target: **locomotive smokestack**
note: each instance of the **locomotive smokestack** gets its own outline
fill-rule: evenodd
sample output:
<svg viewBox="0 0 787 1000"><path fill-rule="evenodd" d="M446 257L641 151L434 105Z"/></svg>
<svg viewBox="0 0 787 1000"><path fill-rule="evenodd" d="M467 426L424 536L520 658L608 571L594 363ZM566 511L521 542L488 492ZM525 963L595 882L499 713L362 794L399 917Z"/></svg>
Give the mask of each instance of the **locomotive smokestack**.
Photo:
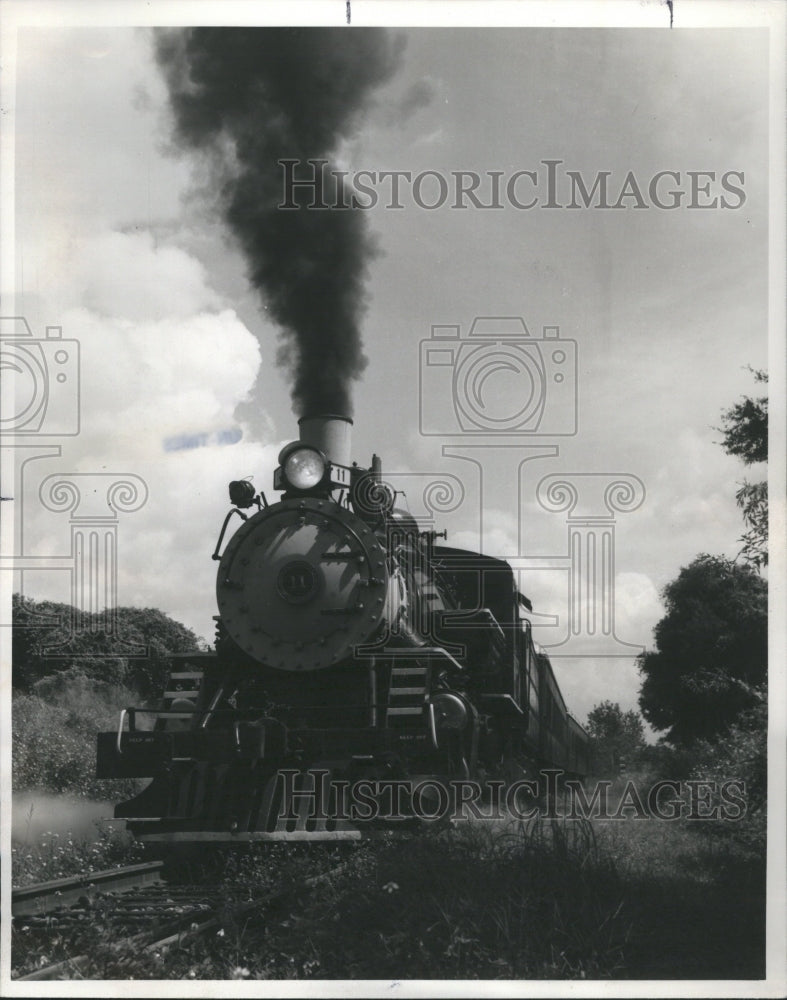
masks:
<svg viewBox="0 0 787 1000"><path fill-rule="evenodd" d="M351 465L351 429L353 422L349 417L335 414L324 414L302 417L299 421L299 437L301 442L320 449L332 463L347 466Z"/></svg>

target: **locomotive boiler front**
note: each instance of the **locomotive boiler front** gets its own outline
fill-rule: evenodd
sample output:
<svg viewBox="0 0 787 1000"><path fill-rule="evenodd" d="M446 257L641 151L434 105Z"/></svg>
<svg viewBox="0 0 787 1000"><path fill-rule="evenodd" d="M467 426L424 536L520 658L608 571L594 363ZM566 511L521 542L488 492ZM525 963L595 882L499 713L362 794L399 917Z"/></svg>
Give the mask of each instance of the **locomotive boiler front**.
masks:
<svg viewBox="0 0 787 1000"><path fill-rule="evenodd" d="M237 646L260 665L283 671L314 671L337 665L379 632L387 616L391 615L389 577L385 550L372 528L360 517L331 499L331 477L349 475L349 420L333 417L319 417L302 420L300 441L286 447L281 456L285 493L284 499L249 518L230 540L220 562L217 583L217 600L223 626ZM320 462L325 462L324 489L320 489ZM286 476L288 467L292 470L289 488ZM299 490L291 482L304 484Z"/></svg>

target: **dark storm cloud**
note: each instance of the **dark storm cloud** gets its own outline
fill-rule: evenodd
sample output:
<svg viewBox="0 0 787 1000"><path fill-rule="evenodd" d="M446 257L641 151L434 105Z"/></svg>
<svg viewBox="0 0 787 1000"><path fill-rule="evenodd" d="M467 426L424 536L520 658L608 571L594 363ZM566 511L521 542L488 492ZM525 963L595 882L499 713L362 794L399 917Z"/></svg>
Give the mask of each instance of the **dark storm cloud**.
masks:
<svg viewBox="0 0 787 1000"><path fill-rule="evenodd" d="M167 81L175 122L175 138L181 146L206 151L218 166L219 192L225 219L245 253L250 278L284 335L278 360L291 371L293 401L297 412L351 412L350 386L366 365L360 334L366 273L376 251L361 211L306 209L314 194L307 189L296 189L297 210L282 210L282 159L301 160L330 159L339 142L353 134L375 88L388 79L399 65L404 40L379 29L249 29L197 28L184 31L163 31L156 35L156 56ZM326 169L324 201L331 205L341 199L340 193L328 189L337 179Z"/></svg>

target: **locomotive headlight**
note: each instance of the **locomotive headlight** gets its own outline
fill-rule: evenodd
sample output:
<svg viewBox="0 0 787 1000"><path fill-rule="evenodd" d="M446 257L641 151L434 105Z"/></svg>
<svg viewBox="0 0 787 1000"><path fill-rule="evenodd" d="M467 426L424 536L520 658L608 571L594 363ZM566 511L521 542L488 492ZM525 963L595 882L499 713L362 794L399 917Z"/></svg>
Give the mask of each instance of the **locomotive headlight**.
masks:
<svg viewBox="0 0 787 1000"><path fill-rule="evenodd" d="M468 722L468 712L464 702L460 697L452 693L444 693L436 694L432 699L432 705L434 709L435 725L437 729L462 730Z"/></svg>
<svg viewBox="0 0 787 1000"><path fill-rule="evenodd" d="M326 459L314 449L306 447L292 451L285 459L283 467L284 476L289 484L297 490L308 490L314 488L323 480L326 470Z"/></svg>

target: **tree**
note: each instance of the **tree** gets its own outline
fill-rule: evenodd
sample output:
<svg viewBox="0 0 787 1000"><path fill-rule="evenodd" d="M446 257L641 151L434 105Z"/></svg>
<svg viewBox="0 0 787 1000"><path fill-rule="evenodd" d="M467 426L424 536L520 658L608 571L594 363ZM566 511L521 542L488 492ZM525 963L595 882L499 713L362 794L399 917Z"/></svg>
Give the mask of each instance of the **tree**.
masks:
<svg viewBox="0 0 787 1000"><path fill-rule="evenodd" d="M763 699L767 668L767 584L750 565L702 553L662 591L667 611L654 630L656 650L640 654L638 667L644 678L639 701L643 716L658 730L667 730L666 739L673 744L686 745L699 738L712 738L725 730L745 710Z"/></svg>
<svg viewBox="0 0 787 1000"><path fill-rule="evenodd" d="M638 713L633 710L623 712L619 704L606 700L592 708L588 716L587 729L590 736L595 770L600 773L617 772L621 769L621 765L628 766L636 760L645 746L643 723Z"/></svg>
<svg viewBox="0 0 787 1000"><path fill-rule="evenodd" d="M78 673L85 677L126 684L146 697L161 694L167 673L167 657L174 652L196 652L199 648L198 640L192 631L157 609L115 608L116 633L109 634L104 614L91 615L61 603L33 600L14 593L12 603L12 634L13 686L27 692L43 678L68 671Z"/></svg>
<svg viewBox="0 0 787 1000"><path fill-rule="evenodd" d="M727 453L741 458L747 466L767 461L768 453L768 399L766 395L758 398L745 397L722 414L723 427L717 429L725 433L721 445ZM741 509L747 530L741 538L743 545L741 552L745 561L758 568L768 563L768 501L766 480L753 483L744 480L736 494L736 502ZM767 383L768 375L765 371L750 369L758 383Z"/></svg>

